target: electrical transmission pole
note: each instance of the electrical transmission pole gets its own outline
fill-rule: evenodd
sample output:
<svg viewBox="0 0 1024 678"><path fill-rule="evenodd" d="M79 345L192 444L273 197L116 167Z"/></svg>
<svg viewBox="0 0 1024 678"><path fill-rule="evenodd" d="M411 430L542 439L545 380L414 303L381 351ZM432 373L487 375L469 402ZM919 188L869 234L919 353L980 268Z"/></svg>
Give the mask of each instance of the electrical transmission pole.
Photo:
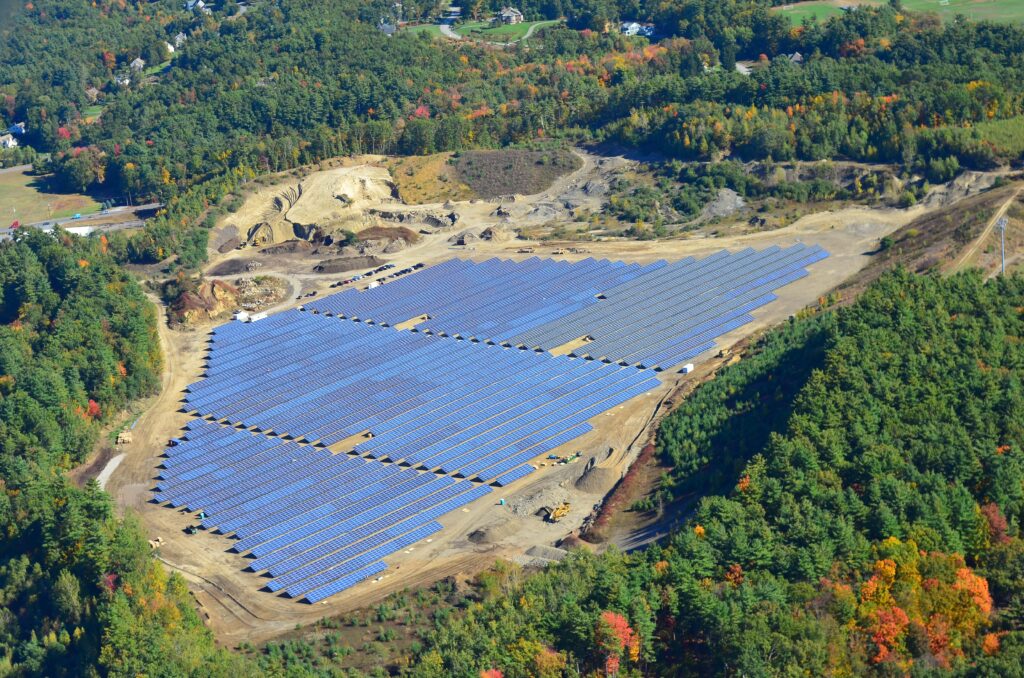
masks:
<svg viewBox="0 0 1024 678"><path fill-rule="evenodd" d="M1000 230L1001 238L1001 274L1005 276L1005 266L1006 262L1005 253L1005 234L1008 221L1006 217L1002 217L997 221L996 226Z"/></svg>

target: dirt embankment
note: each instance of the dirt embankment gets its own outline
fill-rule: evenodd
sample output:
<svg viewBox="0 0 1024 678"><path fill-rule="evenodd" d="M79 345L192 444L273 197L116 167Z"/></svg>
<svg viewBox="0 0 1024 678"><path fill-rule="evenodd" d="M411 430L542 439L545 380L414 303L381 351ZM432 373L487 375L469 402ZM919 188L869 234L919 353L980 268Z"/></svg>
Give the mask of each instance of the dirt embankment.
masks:
<svg viewBox="0 0 1024 678"><path fill-rule="evenodd" d="M317 273L332 274L344 273L349 271L379 267L384 261L372 256L359 256L355 257L337 258L322 261L313 268Z"/></svg>
<svg viewBox="0 0 1024 678"><path fill-rule="evenodd" d="M852 299L886 271L900 265L916 272L924 272L932 269L945 270L952 268L959 260L964 248L978 239L995 214L1017 196L1022 184L1014 182L998 188L961 199L951 207L927 212L906 224L881 241L864 270L841 286L844 298Z"/></svg>
<svg viewBox="0 0 1024 678"><path fill-rule="evenodd" d="M366 208L389 204L399 204L396 187L387 169L374 164L365 163L313 172L299 179L291 178L260 190L247 198L238 212L229 216L223 229L228 231L231 237L220 237L225 243L234 239L256 245L268 245L293 240L317 241L344 231L358 232L373 223L366 220Z"/></svg>

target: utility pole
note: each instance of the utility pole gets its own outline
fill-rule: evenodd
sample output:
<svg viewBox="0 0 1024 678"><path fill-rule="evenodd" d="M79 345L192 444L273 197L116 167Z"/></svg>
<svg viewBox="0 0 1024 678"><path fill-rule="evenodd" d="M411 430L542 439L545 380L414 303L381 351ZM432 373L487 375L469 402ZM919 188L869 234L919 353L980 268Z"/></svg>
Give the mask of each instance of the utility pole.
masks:
<svg viewBox="0 0 1024 678"><path fill-rule="evenodd" d="M1005 234L1008 221L1006 217L1002 217L997 221L996 226L1000 230L1001 238L1001 275L1005 275L1005 266L1006 262L1005 253Z"/></svg>

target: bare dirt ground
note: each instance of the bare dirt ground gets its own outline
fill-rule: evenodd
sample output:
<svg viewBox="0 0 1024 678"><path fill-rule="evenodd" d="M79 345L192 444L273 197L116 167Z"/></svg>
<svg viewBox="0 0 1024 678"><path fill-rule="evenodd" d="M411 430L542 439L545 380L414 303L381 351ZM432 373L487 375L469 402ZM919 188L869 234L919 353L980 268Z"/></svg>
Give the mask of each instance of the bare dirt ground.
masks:
<svg viewBox="0 0 1024 678"><path fill-rule="evenodd" d="M246 560L228 551L231 541L202 531L189 537L182 529L196 522L193 516L149 503L157 466L167 439L178 434L189 417L177 412L184 387L199 378L207 327L175 332L161 325L160 334L167 363L161 394L135 425L133 443L120 450L127 454L106 485L121 506L138 512L151 538L164 537L159 557L189 581L204 615L222 643L262 642L319 619L370 605L392 591L429 584L450 575L476 573L500 557L528 561L530 547L550 545L576 530L629 466L650 434L657 409L680 384L703 377L712 369L711 352L697 360L698 371L691 375L661 373L662 386L592 420L595 430L556 451L560 455L583 452L578 462L562 466L541 465L537 472L441 519L446 529L431 539L386 560L390 567L379 581L367 582L315 606L260 591L267 580L245 571ZM935 207L919 206L908 210L852 208L810 215L781 230L716 237L693 237L643 242L619 240L586 243L587 252L557 256L572 261L591 256L641 262L706 255L718 250L803 243L823 245L832 256L810 267L810 275L780 291L778 300L756 314L756 321L719 339L719 346L730 346L757 331L781 322L858 272L870 259L881 238ZM534 256L546 256L567 244L514 241L480 241L469 247L453 247L447 242L453 231L440 229L399 252L383 257L400 268L421 262L431 265L454 256L484 259L496 256L519 260ZM626 160L582 154L582 169L556 181L545 193L519 197L509 206L523 214L568 195L599 208L601 197L586 188L604 170ZM272 312L299 306L305 293L325 294L338 277L312 273L313 260L307 255L287 254L263 258L259 275L273 275L287 281L290 293ZM482 228L504 221L491 215L496 204L479 202L458 205L463 211L458 228ZM570 514L558 524L547 524L534 515L537 508L565 501L572 503ZM212 254L209 269L230 260L252 258L251 251ZM591 463L604 472L592 474L579 490L576 482ZM515 252L526 244L535 247L535 254Z"/></svg>

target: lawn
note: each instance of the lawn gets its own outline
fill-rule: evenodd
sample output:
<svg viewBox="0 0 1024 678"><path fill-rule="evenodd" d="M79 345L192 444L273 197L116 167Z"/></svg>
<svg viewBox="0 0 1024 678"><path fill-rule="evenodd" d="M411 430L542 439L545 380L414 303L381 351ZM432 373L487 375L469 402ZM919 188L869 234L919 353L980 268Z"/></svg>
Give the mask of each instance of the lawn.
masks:
<svg viewBox="0 0 1024 678"><path fill-rule="evenodd" d="M93 123L102 114L104 107L98 103L85 108L82 112L83 117L87 123Z"/></svg>
<svg viewBox="0 0 1024 678"><path fill-rule="evenodd" d="M432 37L441 37L442 35L437 24L420 24L418 25L405 26L400 30L404 33L417 34L424 33Z"/></svg>
<svg viewBox="0 0 1024 678"><path fill-rule="evenodd" d="M14 168L0 171L0 224L6 226L14 220L18 220L24 223L32 223L49 219L72 216L77 213L87 214L100 211L100 204L88 196L77 194L59 194L48 191L43 182L28 171Z"/></svg>
<svg viewBox="0 0 1024 678"><path fill-rule="evenodd" d="M1001 22L1024 22L1024 0L949 0L948 4L940 4L940 0L903 0L903 5L907 10L916 11L929 11L938 13L944 20L951 20L958 14L962 14L969 19L977 21L986 20Z"/></svg>
<svg viewBox="0 0 1024 678"><path fill-rule="evenodd" d="M802 2L775 7L772 11L784 14L789 20L792 25L800 25L807 19L815 19L819 21L824 21L834 16L841 16L844 12L840 7L841 3L831 0L815 0L807 2Z"/></svg>
<svg viewBox="0 0 1024 678"><path fill-rule="evenodd" d="M940 4L943 0L903 0L903 6L907 11L926 12L936 12L944 21L952 20L956 15L961 14L974 21L987 20L1001 22L1024 22L1024 0L948 0L948 4ZM807 18L815 18L820 21L843 14L842 6L847 4L874 5L882 2L873 3L869 0L861 0L852 4L849 0L812 0L773 8L772 12L779 12L786 15L792 25L799 25Z"/></svg>
<svg viewBox="0 0 1024 678"><path fill-rule="evenodd" d="M143 75L147 77L157 76L166 70L170 66L172 59L167 59L167 60L158 64L148 67L143 70Z"/></svg>
<svg viewBox="0 0 1024 678"><path fill-rule="evenodd" d="M468 22L457 27L456 32L464 37L494 42L513 42L522 40L533 26L540 28L544 26L557 24L560 20L551 20L547 21L527 22L513 25L493 25L488 21L474 22Z"/></svg>

